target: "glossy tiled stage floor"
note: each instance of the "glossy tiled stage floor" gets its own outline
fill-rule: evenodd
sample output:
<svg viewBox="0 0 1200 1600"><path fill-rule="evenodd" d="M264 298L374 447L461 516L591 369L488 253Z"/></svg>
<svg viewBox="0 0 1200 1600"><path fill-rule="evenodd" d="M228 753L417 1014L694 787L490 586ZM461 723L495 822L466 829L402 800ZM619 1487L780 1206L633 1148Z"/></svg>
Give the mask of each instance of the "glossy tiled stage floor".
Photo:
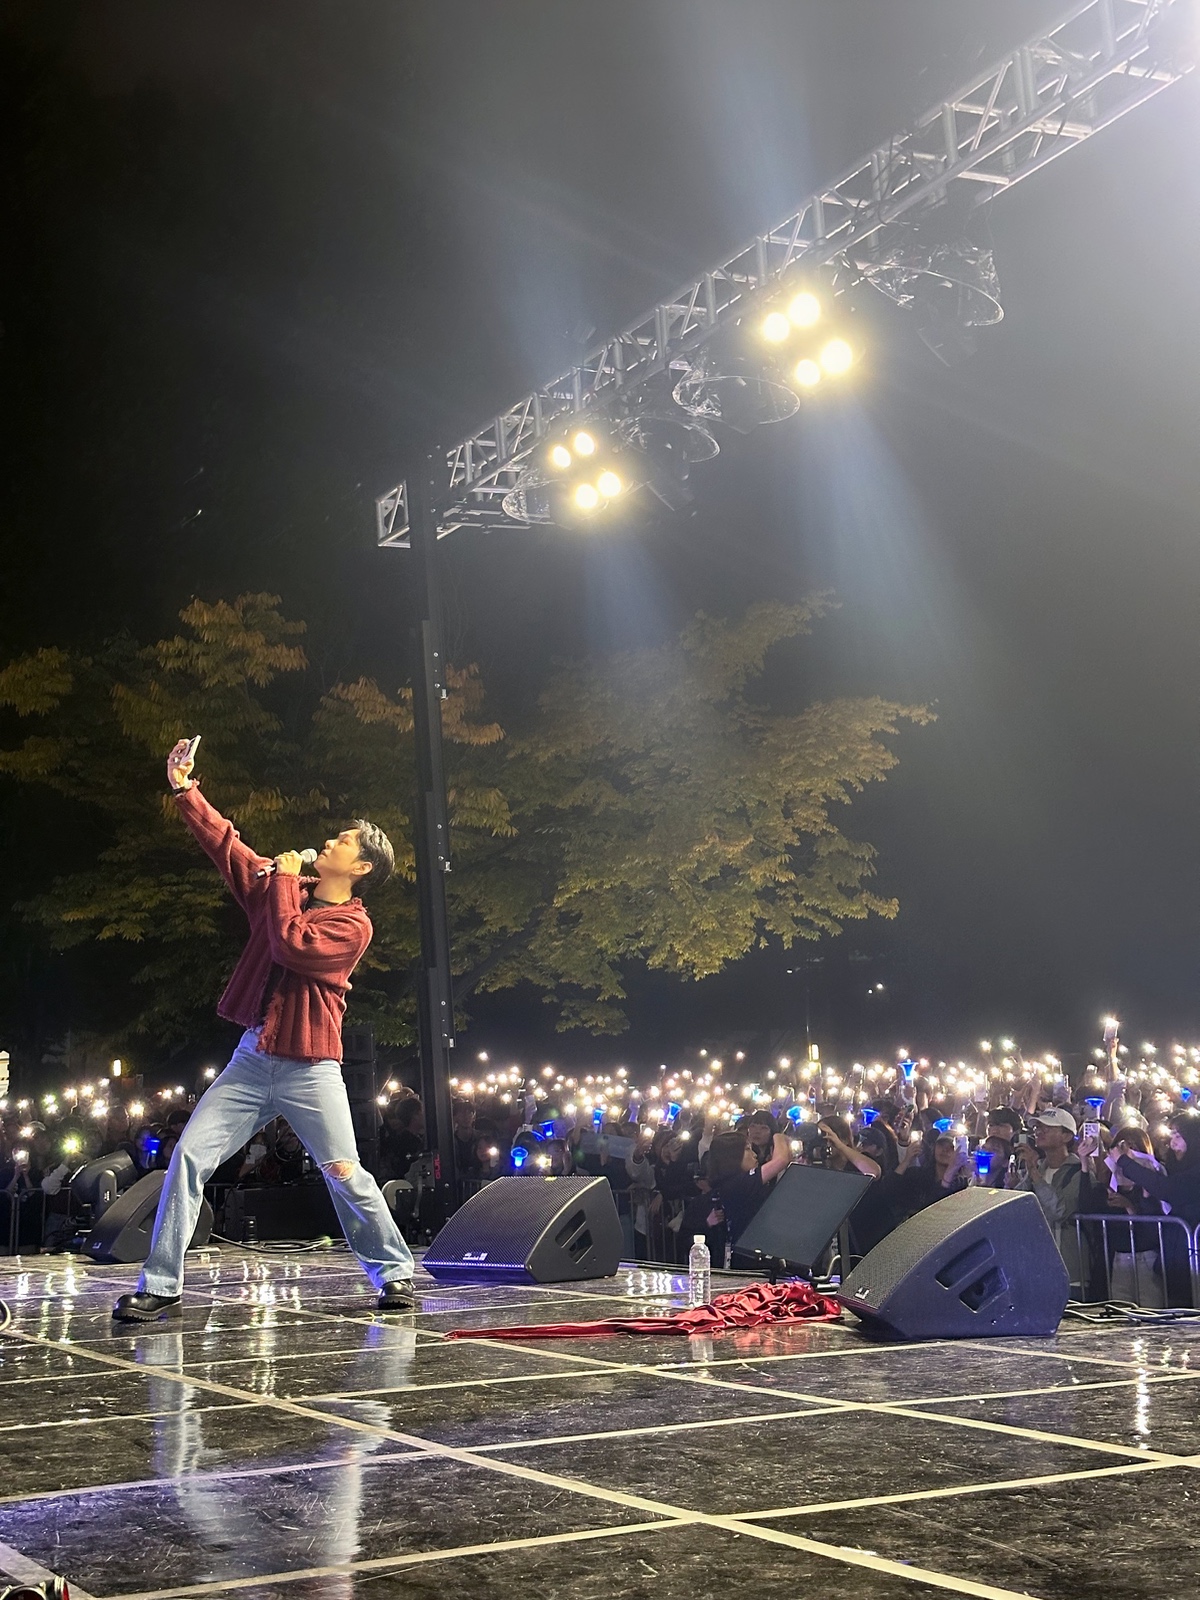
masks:
<svg viewBox="0 0 1200 1600"><path fill-rule="evenodd" d="M165 1596L318 1597L645 1600L822 1597L1016 1596L1174 1600L1200 1593L1200 1324L1104 1329L1070 1326L1055 1340L887 1347L867 1341L849 1324L713 1338L580 1339L520 1344L445 1342L449 1327L587 1319L679 1304L681 1279L636 1269L601 1283L538 1289L444 1289L422 1279L419 1312L385 1319L345 1253L281 1255L224 1250L191 1267L183 1318L133 1330L110 1323L110 1301L133 1281L133 1268L64 1267L64 1257L0 1263L0 1291L16 1318L0 1345L0 1570L18 1578L65 1572L75 1595L144 1600Z"/></svg>

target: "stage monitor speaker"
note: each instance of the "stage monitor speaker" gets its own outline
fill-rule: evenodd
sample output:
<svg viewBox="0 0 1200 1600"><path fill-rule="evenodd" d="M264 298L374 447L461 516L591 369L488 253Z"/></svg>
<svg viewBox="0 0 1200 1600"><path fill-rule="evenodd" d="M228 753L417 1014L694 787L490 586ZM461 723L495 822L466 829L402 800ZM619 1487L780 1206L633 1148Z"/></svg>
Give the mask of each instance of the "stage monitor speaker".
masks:
<svg viewBox="0 0 1200 1600"><path fill-rule="evenodd" d="M792 1163L779 1177L776 1184L732 1247L739 1254L753 1254L807 1272L815 1265L872 1180L856 1171L839 1171L824 1167Z"/></svg>
<svg viewBox="0 0 1200 1600"><path fill-rule="evenodd" d="M84 1246L84 1253L99 1262L134 1263L144 1261L149 1252L157 1209L166 1174L164 1170L156 1170L147 1174L120 1195L105 1211L91 1231ZM213 1225L213 1210L205 1200L189 1249L207 1244Z"/></svg>
<svg viewBox="0 0 1200 1600"><path fill-rule="evenodd" d="M905 1340L1054 1335L1071 1292L1068 1274L1036 1197L1031 1193L972 1187L949 1196L909 1218L862 1259L842 1285L838 1299L870 1328Z"/></svg>
<svg viewBox="0 0 1200 1600"><path fill-rule="evenodd" d="M436 1280L521 1283L553 1283L614 1276L621 1260L622 1230L611 1188L605 1178L585 1176L540 1177L531 1175L502 1177L486 1184L452 1216L430 1245L421 1264Z"/></svg>

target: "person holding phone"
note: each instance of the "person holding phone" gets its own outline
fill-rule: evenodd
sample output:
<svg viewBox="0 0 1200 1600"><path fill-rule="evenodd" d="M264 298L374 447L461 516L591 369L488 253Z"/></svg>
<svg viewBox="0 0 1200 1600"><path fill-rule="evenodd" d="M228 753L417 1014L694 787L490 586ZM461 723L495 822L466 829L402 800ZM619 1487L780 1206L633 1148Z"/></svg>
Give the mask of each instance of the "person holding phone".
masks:
<svg viewBox="0 0 1200 1600"><path fill-rule="evenodd" d="M286 850L272 861L251 851L228 821L205 800L192 776L197 739L177 742L167 759L167 779L181 817L215 865L249 921L249 936L217 1012L245 1029L229 1063L201 1098L174 1148L158 1209L152 1242L136 1291L119 1297L112 1315L121 1321L151 1321L180 1310L185 1252L197 1224L205 1184L215 1169L279 1114L285 1117L322 1171L345 1236L375 1287L382 1310L411 1310L413 1258L374 1179L360 1164L342 1070L341 1030L351 974L370 943L373 927L359 895L385 881L393 869L393 849L381 830L361 818L327 841L314 862L314 879L300 883L301 854Z"/></svg>
<svg viewBox="0 0 1200 1600"><path fill-rule="evenodd" d="M1053 1107L1030 1118L1034 1144L1017 1144L1015 1156L1020 1176L1014 1187L1034 1193L1050 1226L1074 1286L1081 1288L1087 1282L1086 1239L1079 1243L1072 1217L1089 1209L1090 1184L1081 1162L1072 1150L1078 1128L1071 1113L1062 1107Z"/></svg>

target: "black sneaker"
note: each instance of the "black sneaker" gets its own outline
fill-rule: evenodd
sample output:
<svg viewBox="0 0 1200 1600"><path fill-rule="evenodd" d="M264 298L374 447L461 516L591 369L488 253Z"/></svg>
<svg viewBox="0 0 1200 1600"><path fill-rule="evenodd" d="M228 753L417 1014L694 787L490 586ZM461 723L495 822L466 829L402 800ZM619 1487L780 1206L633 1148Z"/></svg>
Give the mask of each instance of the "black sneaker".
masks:
<svg viewBox="0 0 1200 1600"><path fill-rule="evenodd" d="M415 1293L412 1279L401 1279L387 1282L378 1295L377 1304L379 1309L386 1311L412 1311L415 1306Z"/></svg>
<svg viewBox="0 0 1200 1600"><path fill-rule="evenodd" d="M181 1295L161 1296L145 1291L122 1295L117 1301L112 1314L114 1319L120 1321L147 1322L156 1320L163 1316L178 1313L181 1309Z"/></svg>

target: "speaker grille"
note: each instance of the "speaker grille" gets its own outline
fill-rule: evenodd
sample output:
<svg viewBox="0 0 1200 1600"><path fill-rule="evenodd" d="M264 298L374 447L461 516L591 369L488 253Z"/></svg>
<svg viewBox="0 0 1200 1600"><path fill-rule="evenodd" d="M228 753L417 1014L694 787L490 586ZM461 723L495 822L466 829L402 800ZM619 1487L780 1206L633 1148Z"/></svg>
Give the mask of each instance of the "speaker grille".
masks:
<svg viewBox="0 0 1200 1600"><path fill-rule="evenodd" d="M893 1288L896 1283L929 1257L938 1254L957 1227L1008 1204L1034 1198L1011 1191L971 1189L947 1197L915 1214L884 1239L853 1270L844 1283L842 1293L845 1299L877 1304L882 1292ZM968 1199L969 1209L960 1203Z"/></svg>
<svg viewBox="0 0 1200 1600"><path fill-rule="evenodd" d="M514 1176L494 1180L473 1196L450 1219L426 1252L423 1265L434 1276L514 1277L527 1281L564 1281L573 1277L607 1276L615 1270L619 1254L620 1225L609 1185L603 1178Z"/></svg>
<svg viewBox="0 0 1200 1600"><path fill-rule="evenodd" d="M904 1338L983 1337L1053 1334L1061 1317L1069 1292L1068 1275L1035 1195L1027 1192L968 1189L941 1200L905 1222L865 1257L847 1278L838 1297L846 1307L878 1327Z"/></svg>

